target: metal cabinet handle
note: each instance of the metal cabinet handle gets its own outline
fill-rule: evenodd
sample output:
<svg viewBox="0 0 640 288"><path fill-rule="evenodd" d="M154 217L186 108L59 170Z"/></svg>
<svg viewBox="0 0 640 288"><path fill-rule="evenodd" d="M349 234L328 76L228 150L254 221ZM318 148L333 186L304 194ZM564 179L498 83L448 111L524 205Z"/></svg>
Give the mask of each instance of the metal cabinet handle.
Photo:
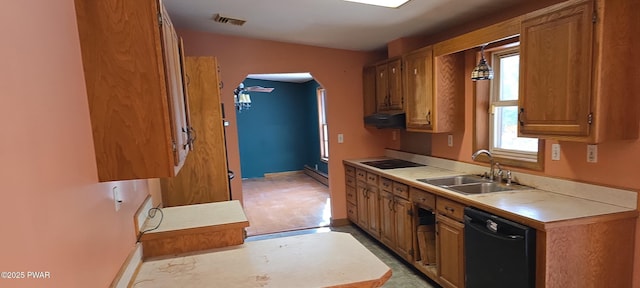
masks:
<svg viewBox="0 0 640 288"><path fill-rule="evenodd" d="M524 112L524 108L520 108L520 111L518 117L520 126L524 126L523 116Z"/></svg>
<svg viewBox="0 0 640 288"><path fill-rule="evenodd" d="M426 116L427 121L427 125L431 125L431 111L429 110Z"/></svg>

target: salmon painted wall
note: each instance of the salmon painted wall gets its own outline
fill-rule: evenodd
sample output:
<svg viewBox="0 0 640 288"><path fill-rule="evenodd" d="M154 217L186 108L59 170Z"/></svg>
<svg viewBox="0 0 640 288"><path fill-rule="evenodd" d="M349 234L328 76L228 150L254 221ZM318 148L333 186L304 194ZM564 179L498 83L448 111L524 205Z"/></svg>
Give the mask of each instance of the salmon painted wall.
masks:
<svg viewBox="0 0 640 288"><path fill-rule="evenodd" d="M216 56L221 70L221 77L225 87L221 91L222 102L225 104L226 116L231 125L227 127L227 145L230 168L237 176L232 182L233 199L241 199L240 163L239 158L237 125L233 108L233 100L232 89L251 73L275 73L310 72L319 83L326 89L327 103L327 118L329 129L330 151L329 172L333 219L347 219L343 159L348 159L383 155L385 147L391 145L393 141L379 140L390 138L390 131L365 128L363 124L362 69L365 64L387 57L384 53L369 53L276 42L178 29L178 34L183 37L186 56ZM337 138L338 133L344 134L344 143L338 145Z"/></svg>
<svg viewBox="0 0 640 288"><path fill-rule="evenodd" d="M84 84L74 6L73 0L50 1L46 0L23 1L7 0L0 11L3 43L0 47L0 97L0 131L2 131L0 177L1 186L0 217L2 221L0 243L0 271L26 272L31 271L50 272L50 279L0 279L0 287L108 287L135 243L133 215L149 191L146 180L106 183L98 183L87 100ZM124 199L121 211L115 212L111 189L114 185L120 186Z"/></svg>

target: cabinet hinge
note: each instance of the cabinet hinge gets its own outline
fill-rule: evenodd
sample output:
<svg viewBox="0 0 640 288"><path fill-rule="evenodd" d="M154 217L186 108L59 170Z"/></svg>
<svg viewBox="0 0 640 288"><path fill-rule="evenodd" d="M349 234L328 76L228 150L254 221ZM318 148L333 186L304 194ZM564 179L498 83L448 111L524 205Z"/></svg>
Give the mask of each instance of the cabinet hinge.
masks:
<svg viewBox="0 0 640 288"><path fill-rule="evenodd" d="M588 118L588 124L592 124L593 122L593 113L589 113Z"/></svg>
<svg viewBox="0 0 640 288"><path fill-rule="evenodd" d="M594 11L592 18L592 22L595 23L597 22L597 13Z"/></svg>
<svg viewBox="0 0 640 288"><path fill-rule="evenodd" d="M413 248L409 250L408 253L408 254L413 256L414 254L414 249Z"/></svg>
<svg viewBox="0 0 640 288"><path fill-rule="evenodd" d="M414 215L413 210L409 209L408 211L407 209L407 215L412 216Z"/></svg>
<svg viewBox="0 0 640 288"><path fill-rule="evenodd" d="M159 26L162 26L163 24L163 18L161 13L159 13L157 14Z"/></svg>
<svg viewBox="0 0 640 288"><path fill-rule="evenodd" d="M173 140L172 143L172 148L173 152L176 152L177 150L177 145L175 140Z"/></svg>

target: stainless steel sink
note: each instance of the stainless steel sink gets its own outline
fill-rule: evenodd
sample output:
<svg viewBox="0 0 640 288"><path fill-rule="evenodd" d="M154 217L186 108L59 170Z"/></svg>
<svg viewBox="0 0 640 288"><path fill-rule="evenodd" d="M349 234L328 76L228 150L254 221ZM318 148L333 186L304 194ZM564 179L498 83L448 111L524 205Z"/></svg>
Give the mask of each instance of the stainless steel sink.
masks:
<svg viewBox="0 0 640 288"><path fill-rule="evenodd" d="M487 183L478 183L466 185L457 185L446 187L449 189L457 191L466 194L478 194L495 192L515 190L522 186L513 184L509 185L504 184L500 184L493 182L489 182Z"/></svg>
<svg viewBox="0 0 640 288"><path fill-rule="evenodd" d="M438 186L444 186L461 185L466 184L479 183L490 182L489 180L475 175L462 175L458 176L448 177L443 178L427 179L418 179L418 181L424 182L430 184Z"/></svg>
<svg viewBox="0 0 640 288"><path fill-rule="evenodd" d="M456 192L468 195L475 194L479 194L506 191L527 189L529 187L516 184L505 184L496 182L492 182L488 179L473 175L462 175L456 176L442 178L426 179L418 179L418 181L437 186Z"/></svg>

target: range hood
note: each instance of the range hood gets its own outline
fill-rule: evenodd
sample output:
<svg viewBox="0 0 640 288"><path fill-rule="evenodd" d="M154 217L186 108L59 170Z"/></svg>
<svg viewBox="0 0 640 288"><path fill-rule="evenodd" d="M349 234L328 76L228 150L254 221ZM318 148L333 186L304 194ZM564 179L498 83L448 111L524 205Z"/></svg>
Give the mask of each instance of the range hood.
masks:
<svg viewBox="0 0 640 288"><path fill-rule="evenodd" d="M364 117L365 126L366 125L374 126L380 129L387 128L400 128L404 129L406 127L405 122L406 117L404 112L390 112L388 113L377 113L370 115Z"/></svg>

